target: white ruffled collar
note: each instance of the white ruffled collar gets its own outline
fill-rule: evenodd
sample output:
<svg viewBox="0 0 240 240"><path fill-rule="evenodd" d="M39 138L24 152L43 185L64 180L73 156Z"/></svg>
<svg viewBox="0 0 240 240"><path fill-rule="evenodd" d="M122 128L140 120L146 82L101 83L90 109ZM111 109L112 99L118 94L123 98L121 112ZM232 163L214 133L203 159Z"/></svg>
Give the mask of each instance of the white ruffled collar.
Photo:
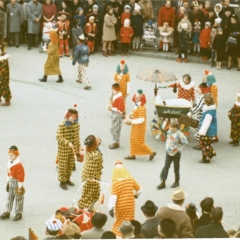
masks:
<svg viewBox="0 0 240 240"><path fill-rule="evenodd" d="M180 86L186 90L190 90L193 86L194 88L195 83L196 82L192 81L188 84L185 84L181 79L179 82Z"/></svg>
<svg viewBox="0 0 240 240"><path fill-rule="evenodd" d="M123 93L119 92L117 94L113 96L113 101L117 99L119 97L123 95L121 94Z"/></svg>
<svg viewBox="0 0 240 240"><path fill-rule="evenodd" d="M205 104L202 109L202 112L205 112L211 110L216 110L216 105L215 104L213 105L208 106Z"/></svg>
<svg viewBox="0 0 240 240"><path fill-rule="evenodd" d="M236 101L235 100L235 105L240 106L240 102Z"/></svg>

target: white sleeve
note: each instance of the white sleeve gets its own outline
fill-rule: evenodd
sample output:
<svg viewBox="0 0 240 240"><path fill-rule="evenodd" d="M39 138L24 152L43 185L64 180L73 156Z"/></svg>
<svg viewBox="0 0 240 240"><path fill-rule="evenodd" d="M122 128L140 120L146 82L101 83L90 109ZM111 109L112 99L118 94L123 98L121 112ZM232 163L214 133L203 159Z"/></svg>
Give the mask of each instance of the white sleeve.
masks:
<svg viewBox="0 0 240 240"><path fill-rule="evenodd" d="M210 125L212 120L212 116L210 114L206 114L205 118L204 119L201 127L199 131L199 134L202 135L206 135L206 133Z"/></svg>
<svg viewBox="0 0 240 240"><path fill-rule="evenodd" d="M137 119L132 119L132 124L140 124L144 122L146 120L143 118L135 118Z"/></svg>
<svg viewBox="0 0 240 240"><path fill-rule="evenodd" d="M138 196L142 193L142 188L141 186L140 190L139 190L135 192L135 196L139 197Z"/></svg>
<svg viewBox="0 0 240 240"><path fill-rule="evenodd" d="M127 94L130 94L130 82L127 82Z"/></svg>
<svg viewBox="0 0 240 240"><path fill-rule="evenodd" d="M111 195L109 200L108 207L109 211L113 209L115 207L117 199L117 195Z"/></svg>
<svg viewBox="0 0 240 240"><path fill-rule="evenodd" d="M112 108L112 112L113 111L117 112L118 111L117 108Z"/></svg>

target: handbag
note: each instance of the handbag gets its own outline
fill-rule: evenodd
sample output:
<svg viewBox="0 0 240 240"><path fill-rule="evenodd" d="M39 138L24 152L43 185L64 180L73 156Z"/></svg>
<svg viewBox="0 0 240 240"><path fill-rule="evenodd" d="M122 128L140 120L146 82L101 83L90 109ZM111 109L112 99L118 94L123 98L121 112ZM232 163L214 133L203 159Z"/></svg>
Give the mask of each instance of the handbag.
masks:
<svg viewBox="0 0 240 240"><path fill-rule="evenodd" d="M190 117L189 117L185 115L181 115L179 119L178 120L180 124L184 124L191 127L196 128L198 127L199 123L199 121Z"/></svg>

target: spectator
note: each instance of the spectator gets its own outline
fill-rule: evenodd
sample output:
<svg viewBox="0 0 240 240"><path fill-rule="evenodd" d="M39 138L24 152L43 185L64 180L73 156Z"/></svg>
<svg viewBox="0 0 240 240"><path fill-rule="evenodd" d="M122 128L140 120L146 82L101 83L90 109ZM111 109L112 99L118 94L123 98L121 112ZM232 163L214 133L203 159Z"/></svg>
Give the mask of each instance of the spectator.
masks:
<svg viewBox="0 0 240 240"><path fill-rule="evenodd" d="M22 6L18 3L16 3L16 0L11 0L11 3L7 4L6 10L7 14L8 23L9 41L10 41L9 46L13 46L15 43L15 45L18 49L19 45L19 34L21 30L21 24L22 24L24 19L23 10Z"/></svg>
<svg viewBox="0 0 240 240"><path fill-rule="evenodd" d="M132 50L135 51L139 51L140 44L143 34L143 17L141 13L141 9L139 5L137 4L135 4L135 8L131 16L131 24L133 28L134 32L134 34L132 42Z"/></svg>
<svg viewBox="0 0 240 240"><path fill-rule="evenodd" d="M116 239L116 235L112 232L111 231L107 231L102 234L101 239Z"/></svg>
<svg viewBox="0 0 240 240"><path fill-rule="evenodd" d="M223 212L221 207L217 207L213 209L211 213L211 218L212 220L208 225L200 227L196 230L195 237L196 238L229 238L228 234L227 233L224 229L221 223L222 221L223 216Z"/></svg>
<svg viewBox="0 0 240 240"><path fill-rule="evenodd" d="M173 191L172 198L173 203L169 203L168 205L163 207L157 212L157 216L160 220L160 221L165 218L169 218L175 222L176 226L176 233L179 239L180 238L189 238L193 237L192 231L191 220L182 207L182 206L187 195L181 188L177 188Z"/></svg>
<svg viewBox="0 0 240 240"><path fill-rule="evenodd" d="M4 40L7 36L7 16L4 6L4 2L0 0L0 45L2 45L4 41Z"/></svg>
<svg viewBox="0 0 240 240"><path fill-rule="evenodd" d="M224 14L222 11L222 5L219 3L217 3L214 7L214 11L217 18L223 18Z"/></svg>
<svg viewBox="0 0 240 240"><path fill-rule="evenodd" d="M203 7L202 11L205 17L206 15L207 17L207 13L208 14L211 7L211 2L208 0L206 0L204 4L204 9Z"/></svg>
<svg viewBox="0 0 240 240"><path fill-rule="evenodd" d="M228 64L227 69L231 69L232 61L232 57L237 58L238 66L237 70L240 71L240 24L236 15L232 15L231 18L230 31L230 35L233 40L234 38L234 42L227 40L227 47Z"/></svg>
<svg viewBox="0 0 240 240"><path fill-rule="evenodd" d="M234 8L230 7L230 0L222 0L222 11L224 12L227 10L225 9L230 9L232 15L233 14L235 13Z"/></svg>
<svg viewBox="0 0 240 240"><path fill-rule="evenodd" d="M175 11L175 14L177 14L180 10L181 7L183 7L183 0L177 0Z"/></svg>
<svg viewBox="0 0 240 240"><path fill-rule="evenodd" d="M160 41L160 46L159 51L170 52L170 45L172 41L172 35L174 30L173 28L169 26L167 22L165 22L162 27L159 27Z"/></svg>
<svg viewBox="0 0 240 240"><path fill-rule="evenodd" d="M192 230L194 236L195 233L198 219L197 213L197 209L195 205L196 204L191 203L187 205L186 208L186 212L190 218L191 220Z"/></svg>
<svg viewBox="0 0 240 240"><path fill-rule="evenodd" d="M129 0L128 6L129 4L130 8L130 12L131 14L134 10L134 8L136 1L137 0Z"/></svg>
<svg viewBox="0 0 240 240"><path fill-rule="evenodd" d="M111 51L114 56L115 54L115 49L117 49L117 44L120 39L120 35L121 23L121 15L119 13L119 5L116 3L114 3L113 6L113 14L117 20L117 22L114 26L115 30L116 38L113 42L112 40L111 49L113 51Z"/></svg>
<svg viewBox="0 0 240 240"><path fill-rule="evenodd" d="M95 18L94 16L90 16L89 18L89 22L85 25L84 31L86 36L87 36L87 45L90 51L90 54L94 54L94 50L97 32L98 31L97 26L95 22Z"/></svg>
<svg viewBox="0 0 240 240"><path fill-rule="evenodd" d="M162 238L160 239L169 238L178 238L176 234L176 225L173 220L169 219L170 218L166 218L162 220L161 220L160 224L158 226L158 237L155 238Z"/></svg>
<svg viewBox="0 0 240 240"><path fill-rule="evenodd" d="M104 11L106 15L108 6L110 6L115 7L113 6L118 7L119 11L119 13L120 17L122 12L121 11L121 7L120 3L116 0L111 0L109 1L105 4ZM123 7L122 10L124 9Z"/></svg>
<svg viewBox="0 0 240 240"><path fill-rule="evenodd" d="M52 22L56 19L57 15L57 10L56 5L52 3L52 0L45 0L45 4L42 5L43 17L43 21L46 22Z"/></svg>
<svg viewBox="0 0 240 240"><path fill-rule="evenodd" d="M179 22L181 21L184 16L185 12L185 9L182 5L182 8L181 6L176 14L174 21L174 45L176 46L176 50L175 53L178 54L179 37L179 31L177 30Z"/></svg>
<svg viewBox="0 0 240 240"><path fill-rule="evenodd" d="M76 16L74 15L78 14L78 11L77 11L80 6L81 8L81 5L80 0L73 0L71 6L70 4L71 13L72 11L72 16Z"/></svg>
<svg viewBox="0 0 240 240"><path fill-rule="evenodd" d="M240 231L239 231L235 233L233 237L234 238L240 238Z"/></svg>
<svg viewBox="0 0 240 240"><path fill-rule="evenodd" d="M148 22L149 20L154 19L154 11L153 7L152 2L151 0L142 0L138 1L138 2L139 3L135 3L134 9L135 11L136 5L137 4L140 6L142 14L144 21L144 22Z"/></svg>
<svg viewBox="0 0 240 240"><path fill-rule="evenodd" d="M81 239L100 239L103 234L106 231L103 228L107 220L107 215L100 213L95 213L92 218L91 220L92 224L94 227L92 229L84 231L81 234Z"/></svg>
<svg viewBox="0 0 240 240"><path fill-rule="evenodd" d="M234 238L234 236L237 232L233 229L228 230L227 232L229 236L229 238Z"/></svg>
<svg viewBox="0 0 240 240"><path fill-rule="evenodd" d="M115 27L114 27L117 22L117 20L113 13L113 7L110 5L109 5L106 10L107 12L104 18L103 31L103 56L107 57L108 56L113 56L111 49L112 41L116 40L116 36Z"/></svg>
<svg viewBox="0 0 240 240"><path fill-rule="evenodd" d="M212 27L214 24L215 19L217 18L213 8L210 7L208 10L208 13L204 16L203 20L203 24L202 22L203 26L206 22L210 22Z"/></svg>
<svg viewBox="0 0 240 240"><path fill-rule="evenodd" d="M69 6L68 7L69 3L69 2L65 0L61 2L60 7L58 12L63 12L67 13L66 16L67 16L69 21L71 21L72 13L72 12Z"/></svg>
<svg viewBox="0 0 240 240"><path fill-rule="evenodd" d="M175 11L173 7L171 6L171 2L170 0L166 0L165 5L163 6L159 9L158 18L158 27L164 26L162 25L166 22L168 23L170 27L173 27L174 25Z"/></svg>
<svg viewBox="0 0 240 240"><path fill-rule="evenodd" d="M82 29L83 30L85 26L86 16L85 18L84 12L82 7L79 7L77 10L77 14L73 17L79 20L78 21Z"/></svg>
<svg viewBox="0 0 240 240"><path fill-rule="evenodd" d="M139 221L135 220L132 220L130 221L134 228L134 234L135 238L144 238L141 233L141 223Z"/></svg>
<svg viewBox="0 0 240 240"><path fill-rule="evenodd" d="M58 219L54 218L50 218L45 221L46 229L46 238L45 238L42 240L54 239L56 238L63 225L61 221Z"/></svg>
<svg viewBox="0 0 240 240"><path fill-rule="evenodd" d="M23 9L23 22L21 28L20 36L20 40L21 42L25 42L25 41L27 37L27 2L26 2L22 0L18 0L18 3L21 4L21 5Z"/></svg>
<svg viewBox="0 0 240 240"><path fill-rule="evenodd" d="M192 44L193 42L193 53L194 57L195 55L200 56L200 46L199 37L201 30L201 23L198 21L197 20L194 24L193 29Z"/></svg>
<svg viewBox="0 0 240 240"><path fill-rule="evenodd" d="M61 232L62 234L58 237L55 239L80 239L81 235L81 233L79 228L75 223L71 223L70 221L70 223L63 225L62 230L61 228Z"/></svg>
<svg viewBox="0 0 240 240"><path fill-rule="evenodd" d="M131 15L130 10L130 6L129 5L125 5L124 7L124 11L121 15L121 26L125 25L124 24L124 20L126 19L129 19L130 20Z"/></svg>
<svg viewBox="0 0 240 240"><path fill-rule="evenodd" d="M40 23L42 16L42 7L41 3L38 2L38 0L33 0L29 2L27 6L28 22L28 50L31 50L31 47L35 45L35 39L37 34L39 33Z"/></svg>
<svg viewBox="0 0 240 240"><path fill-rule="evenodd" d="M141 208L141 209L143 213L146 218L146 221L142 224L141 229L141 233L144 238L156 238L154 237L158 236L158 231L157 229L160 221L159 220L155 215L158 208L151 200L149 200L145 202L145 203Z"/></svg>
<svg viewBox="0 0 240 240"><path fill-rule="evenodd" d="M95 2L95 0L88 0L86 5L84 7L84 15L87 16L89 14L93 13L93 6L96 4L97 5Z"/></svg>
<svg viewBox="0 0 240 240"><path fill-rule="evenodd" d="M76 18L74 18L73 21L73 27L71 31L72 35L72 59L74 54L75 48L76 47L79 40L79 36L83 34L83 31L81 27L78 19Z"/></svg>
<svg viewBox="0 0 240 240"><path fill-rule="evenodd" d="M230 28L231 24L231 12L230 8L225 8L224 16L222 18L221 26L223 30L223 34L225 37L225 38L226 43L229 36L230 36L231 30Z"/></svg>
<svg viewBox="0 0 240 240"><path fill-rule="evenodd" d="M205 28L201 30L199 38L201 51L202 60L205 61L207 61L209 58L209 49L211 41L211 24L210 22L206 22L205 24Z"/></svg>
<svg viewBox="0 0 240 240"><path fill-rule="evenodd" d="M200 22L201 24L201 28L203 28L203 24L202 23L204 19L204 17L203 13L199 7L199 5L196 1L193 6L193 10L189 13L189 19L193 27L196 20Z"/></svg>
<svg viewBox="0 0 240 240"><path fill-rule="evenodd" d="M185 9L185 14L189 15L190 11L191 11L190 8L188 0L183 0L183 6Z"/></svg>
<svg viewBox="0 0 240 240"><path fill-rule="evenodd" d="M119 229L121 233L121 237L124 239L131 239L135 238L134 235L134 227L131 223L130 221L124 220L123 220L121 225Z"/></svg>

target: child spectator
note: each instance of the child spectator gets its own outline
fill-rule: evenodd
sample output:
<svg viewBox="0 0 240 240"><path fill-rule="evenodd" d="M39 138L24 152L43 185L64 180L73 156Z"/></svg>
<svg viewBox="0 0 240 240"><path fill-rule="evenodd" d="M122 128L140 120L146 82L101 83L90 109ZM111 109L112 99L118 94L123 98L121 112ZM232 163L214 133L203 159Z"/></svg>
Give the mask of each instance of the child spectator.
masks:
<svg viewBox="0 0 240 240"><path fill-rule="evenodd" d="M194 57L195 55L200 56L200 44L199 37L201 29L201 24L197 19L194 24L193 31L192 41L193 45L193 53Z"/></svg>
<svg viewBox="0 0 240 240"><path fill-rule="evenodd" d="M226 44L225 40L225 36L223 35L223 31L221 27L220 26L217 30L217 34L214 39L213 42L212 47L217 56L216 69L221 70L222 61L224 56L225 48Z"/></svg>
<svg viewBox="0 0 240 240"><path fill-rule="evenodd" d="M121 26L125 25L124 24L125 19L129 19L130 20L131 15L130 10L130 6L129 5L125 5L124 10L124 11L121 15Z"/></svg>
<svg viewBox="0 0 240 240"><path fill-rule="evenodd" d="M98 30L96 24L95 22L94 24L95 18L94 16L90 16L89 18L89 22L85 25L84 31L86 36L87 36L87 45L90 51L90 54L94 54L95 38L96 40L97 30Z"/></svg>
<svg viewBox="0 0 240 240"><path fill-rule="evenodd" d="M120 32L122 48L122 57L125 53L125 55L129 56L128 49L129 49L129 45L131 42L132 37L134 33L134 31L132 27L130 25L130 21L129 19L125 19L124 21L124 25L125 26L121 27Z"/></svg>
<svg viewBox="0 0 240 240"><path fill-rule="evenodd" d="M197 209L195 205L196 204L191 203L187 205L186 208L186 212L188 216L189 216L191 220L192 230L193 234L195 234L196 229L197 225L196 227L197 224L198 218L196 211L197 213Z"/></svg>
<svg viewBox="0 0 240 240"><path fill-rule="evenodd" d="M206 22L205 24L205 28L201 30L199 38L201 50L202 59L203 61L207 61L209 58L209 50L211 39L211 28L210 28L211 26L210 22Z"/></svg>
<svg viewBox="0 0 240 240"><path fill-rule="evenodd" d="M170 123L169 129L167 133L166 148L166 154L165 165L162 170L161 175L160 173L161 182L157 187L157 189L162 189L166 187L165 184L168 174L168 172L172 162L173 162L174 166L175 180L171 187L174 188L178 187L179 185L180 176L179 172L180 168L180 163L181 153L187 145L188 143L187 139L182 132L178 130L179 124L179 123L175 121Z"/></svg>
<svg viewBox="0 0 240 240"><path fill-rule="evenodd" d="M231 122L231 129L230 138L233 140L228 144L232 144L233 147L235 147L239 146L240 132L240 126L239 128L240 120L240 93L239 91L236 97L236 100L234 105L228 113L228 116Z"/></svg>
<svg viewBox="0 0 240 240"><path fill-rule="evenodd" d="M78 44L79 36L83 34L83 31L80 25L78 18L74 18L73 21L73 27L71 31L72 35L72 59L74 54L74 53L76 45Z"/></svg>
<svg viewBox="0 0 240 240"><path fill-rule="evenodd" d="M169 26L167 22L165 22L162 27L159 27L160 39L160 49L163 49L163 52L168 52L170 49L170 43L172 40L173 28Z"/></svg>
<svg viewBox="0 0 240 240"><path fill-rule="evenodd" d="M131 24L133 28L134 32L134 34L132 42L132 50L135 51L139 51L140 42L143 35L143 17L141 13L141 8L136 2L135 5L134 10L131 16Z"/></svg>
<svg viewBox="0 0 240 240"><path fill-rule="evenodd" d="M210 7L208 10L208 14L204 17L202 25L203 23L203 26L206 22L210 22L212 27L214 25L214 21L217 17L215 13L213 8Z"/></svg>
<svg viewBox="0 0 240 240"><path fill-rule="evenodd" d="M217 3L214 7L214 11L216 15L216 17L222 18L223 16L222 9L222 5L219 3Z"/></svg>
<svg viewBox="0 0 240 240"><path fill-rule="evenodd" d="M85 25L86 18L84 14L83 8L81 7L80 6L77 10L78 15L77 13L74 17L75 19L76 17L79 21L79 23L82 29L84 29Z"/></svg>

